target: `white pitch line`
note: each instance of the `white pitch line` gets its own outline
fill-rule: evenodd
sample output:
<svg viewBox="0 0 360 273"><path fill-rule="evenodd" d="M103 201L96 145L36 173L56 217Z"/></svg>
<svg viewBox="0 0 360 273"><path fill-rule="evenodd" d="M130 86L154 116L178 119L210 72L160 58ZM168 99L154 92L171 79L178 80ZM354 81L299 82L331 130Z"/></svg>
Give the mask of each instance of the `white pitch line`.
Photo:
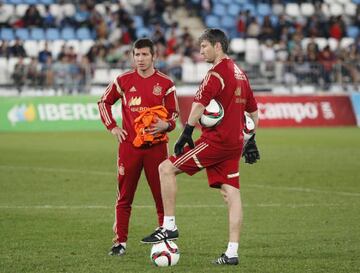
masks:
<svg viewBox="0 0 360 273"><path fill-rule="evenodd" d="M97 171L85 170L70 169L56 168L41 167L21 166L14 166L0 165L0 169L12 169L21 170L32 171L49 172L54 173L52 172L63 173L76 173L80 174L97 175L102 175L100 176L107 175L116 175L116 171L112 172Z"/></svg>
<svg viewBox="0 0 360 273"><path fill-rule="evenodd" d="M276 190L291 191L303 192L312 193L318 193L329 194L345 196L351 196L360 197L360 193L352 192L351 192L329 191L316 189L309 188L293 187L285 187L271 186L255 184L248 184L250 185L246 185L246 187L260 188Z"/></svg>
<svg viewBox="0 0 360 273"><path fill-rule="evenodd" d="M0 209L43 209L66 210L89 209L114 209L114 206L94 205L73 205L75 206L67 205L18 205L20 206L12 205L0 205ZM244 204L243 207L249 207L272 208L276 207L280 208L295 208L318 207L349 207L342 204L330 203L317 203L291 204L269 203L261 203L253 205L249 204ZM197 205L178 205L175 207L180 208L226 208L226 205ZM153 205L134 205L133 208L138 209L152 209L156 207Z"/></svg>
<svg viewBox="0 0 360 273"><path fill-rule="evenodd" d="M0 169L17 169L22 170L46 172L69 173L79 174L92 175L102 175L100 176L108 175L115 176L117 171L111 172L101 171L81 170L73 169L55 168L41 167L19 166L4 165L0 165ZM276 190L301 192L312 193L331 194L335 195L348 196L360 197L360 193L354 192L349 192L329 191L309 188L293 187L285 187L273 186L257 184L247 184L243 187L254 188L258 188ZM182 177L178 180L188 181L192 179L189 177Z"/></svg>

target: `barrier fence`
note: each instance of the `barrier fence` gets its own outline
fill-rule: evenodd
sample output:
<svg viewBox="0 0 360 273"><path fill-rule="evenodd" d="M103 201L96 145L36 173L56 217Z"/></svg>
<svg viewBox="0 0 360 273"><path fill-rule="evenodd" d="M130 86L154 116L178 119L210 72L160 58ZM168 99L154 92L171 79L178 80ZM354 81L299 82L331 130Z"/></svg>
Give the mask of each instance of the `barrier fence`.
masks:
<svg viewBox="0 0 360 273"><path fill-rule="evenodd" d="M54 97L2 97L0 103L0 131L68 131L91 130L105 130L101 122L97 104L98 96L56 96ZM350 95L337 95L329 96L319 95L287 96L273 95L266 95L256 94L259 108L260 127L317 127L340 126L353 126L360 125L360 94L354 93ZM189 113L194 96L178 96L180 111L180 119L183 124L185 123ZM113 109L113 113L119 124L121 123L121 107L119 102Z"/></svg>

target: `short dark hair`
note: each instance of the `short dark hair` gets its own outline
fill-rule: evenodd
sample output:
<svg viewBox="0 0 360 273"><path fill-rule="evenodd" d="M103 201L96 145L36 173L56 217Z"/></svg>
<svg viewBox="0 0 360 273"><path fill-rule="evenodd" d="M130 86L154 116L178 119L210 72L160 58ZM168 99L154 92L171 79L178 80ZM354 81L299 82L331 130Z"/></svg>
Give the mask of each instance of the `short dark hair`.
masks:
<svg viewBox="0 0 360 273"><path fill-rule="evenodd" d="M229 41L226 35L222 30L214 28L209 28L208 30L207 28L199 38L199 43L203 42L204 40L209 41L212 46L214 46L218 41L221 45L222 49L224 53L227 53L229 46Z"/></svg>
<svg viewBox="0 0 360 273"><path fill-rule="evenodd" d="M154 45L154 44L152 40L148 38L140 38L134 42L133 49L133 55L134 53L134 48L139 49L148 47L150 50L150 52L153 56L155 52Z"/></svg>

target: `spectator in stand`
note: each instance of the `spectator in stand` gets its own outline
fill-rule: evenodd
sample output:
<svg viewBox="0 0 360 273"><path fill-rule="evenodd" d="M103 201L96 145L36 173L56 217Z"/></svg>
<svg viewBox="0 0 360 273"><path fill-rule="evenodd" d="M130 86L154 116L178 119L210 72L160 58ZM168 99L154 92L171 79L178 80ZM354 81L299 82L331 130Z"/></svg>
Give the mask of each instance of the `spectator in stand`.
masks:
<svg viewBox="0 0 360 273"><path fill-rule="evenodd" d="M57 25L56 19L54 15L52 14L50 10L50 6L49 5L45 5L45 13L43 19L43 27L46 28L55 28Z"/></svg>
<svg viewBox="0 0 360 273"><path fill-rule="evenodd" d="M274 72L276 56L275 48L274 47L273 42L271 39L267 39L269 40L266 40L265 44L261 45L261 57L262 61L260 65L260 69L262 73L266 78L270 79L274 77L275 76Z"/></svg>
<svg viewBox="0 0 360 273"><path fill-rule="evenodd" d="M273 26L269 15L268 15L264 17L264 20L261 29L260 37L259 38L264 41L269 40L273 40L275 39L274 26Z"/></svg>
<svg viewBox="0 0 360 273"><path fill-rule="evenodd" d="M321 66L321 71L322 79L324 82L324 90L328 90L332 81L332 77L335 63L336 63L336 57L334 53L331 50L329 45L327 45L319 54L318 60Z"/></svg>
<svg viewBox="0 0 360 273"><path fill-rule="evenodd" d="M337 39L339 42L345 35L346 37L346 29L344 21L343 21L341 16L337 16L339 17L331 17L330 20L329 25L330 23L329 32L329 37Z"/></svg>
<svg viewBox="0 0 360 273"><path fill-rule="evenodd" d="M29 86L34 88L38 86L41 80L41 74L40 72L38 63L37 58L33 57L31 57L30 62L27 66L26 73L27 82L29 83Z"/></svg>
<svg viewBox="0 0 360 273"><path fill-rule="evenodd" d="M50 50L49 51L49 46L47 40L44 45L44 49L42 50L38 53L38 59L39 63L44 64L46 63L48 58L53 56L52 55L52 54Z"/></svg>
<svg viewBox="0 0 360 273"><path fill-rule="evenodd" d="M94 74L94 72L93 68L89 62L88 58L86 56L82 56L81 61L79 65L79 79L78 92L82 94L84 93L86 94L90 93L91 85L91 81Z"/></svg>
<svg viewBox="0 0 360 273"><path fill-rule="evenodd" d="M311 15L313 16L309 17L306 23L305 30L305 35L311 37L323 37L325 36L324 31L324 29L320 21L320 18L316 15Z"/></svg>
<svg viewBox="0 0 360 273"><path fill-rule="evenodd" d="M64 42L61 47L59 54L58 53L57 60L63 59L61 58L66 55L67 55L68 49L68 48L65 42Z"/></svg>
<svg viewBox="0 0 360 273"><path fill-rule="evenodd" d="M166 46L166 40L163 28L162 27L160 24L155 24L154 26L154 30L152 36L152 40L153 40L155 44L159 43L159 42Z"/></svg>
<svg viewBox="0 0 360 273"><path fill-rule="evenodd" d="M42 78L41 84L42 88L49 89L53 87L54 83L54 78L53 63L53 59L51 55L46 58L46 62L45 63L41 63L40 74L41 72L41 80Z"/></svg>
<svg viewBox="0 0 360 273"><path fill-rule="evenodd" d="M23 41L19 38L17 37L13 46L10 47L9 55L13 57L26 57L27 55L23 45Z"/></svg>
<svg viewBox="0 0 360 273"><path fill-rule="evenodd" d="M23 89L24 84L25 86L26 76L26 67L24 63L24 60L22 56L20 56L17 63L15 64L14 69L12 76L13 82L14 80L14 85L17 90L19 95L20 95Z"/></svg>
<svg viewBox="0 0 360 273"><path fill-rule="evenodd" d="M6 9L5 9L3 1L0 1L0 28L3 27L7 27L11 26L9 24L10 15Z"/></svg>
<svg viewBox="0 0 360 273"><path fill-rule="evenodd" d="M275 36L277 41L279 41L285 38L284 36L286 36L290 35L289 29L292 27L292 24L285 14L280 14L282 15L279 15L278 21L275 27ZM283 29L286 29L285 34Z"/></svg>
<svg viewBox="0 0 360 273"><path fill-rule="evenodd" d="M183 52L180 51L179 46L176 46L172 49L174 50L173 53L168 56L166 60L168 72L172 78L178 81L180 81L182 78L182 65L184 61L184 57Z"/></svg>
<svg viewBox="0 0 360 273"><path fill-rule="evenodd" d="M68 85L69 90L68 91L69 94L74 94L78 93L79 89L80 82L81 78L81 74L80 67L77 62L76 59L77 58L71 58L69 54L68 57L68 65L69 72L68 70L69 75L69 79L70 81Z"/></svg>
<svg viewBox="0 0 360 273"><path fill-rule="evenodd" d="M177 24L176 18L174 18L174 11L172 7L168 6L167 6L164 11L161 18L162 18L161 20L166 27L171 27L175 24Z"/></svg>
<svg viewBox="0 0 360 273"><path fill-rule="evenodd" d="M246 34L247 24L248 16L247 18L247 13L243 10L241 10L238 15L237 20L236 27L238 35L238 37L243 38L245 38Z"/></svg>
<svg viewBox="0 0 360 273"><path fill-rule="evenodd" d="M171 31L170 35L166 41L166 55L170 55L174 53L175 53L175 48L176 48L178 44L178 40L177 36L175 32L175 29L171 29Z"/></svg>
<svg viewBox="0 0 360 273"><path fill-rule="evenodd" d="M201 6L201 14L203 19L205 19L207 15L211 14L213 7L213 1L211 0L200 0Z"/></svg>
<svg viewBox="0 0 360 273"><path fill-rule="evenodd" d="M360 87L360 55L358 50L355 44L350 44L349 48L345 48L341 49L339 56L339 63L341 67L341 75L339 75L342 79L346 79L342 81L344 82L350 82L359 87Z"/></svg>
<svg viewBox="0 0 360 273"><path fill-rule="evenodd" d="M68 60L67 58L68 58L66 54L64 54L58 59L53 66L54 78L54 88L56 93L60 95L63 93L67 94L70 90L71 78Z"/></svg>
<svg viewBox="0 0 360 273"><path fill-rule="evenodd" d="M43 25L43 19L41 16L39 11L35 5L29 5L29 6L25 12L24 17L23 15L22 20L23 22L25 27L42 27Z"/></svg>
<svg viewBox="0 0 360 273"><path fill-rule="evenodd" d="M252 16L250 20L250 22L247 28L247 37L250 38L258 38L261 32L261 28L258 22L258 20L256 16Z"/></svg>
<svg viewBox="0 0 360 273"><path fill-rule="evenodd" d="M2 40L0 46L0 57L4 57L8 58L9 57L11 48L10 49L9 42L5 40Z"/></svg>
<svg viewBox="0 0 360 273"><path fill-rule="evenodd" d="M75 50L74 46L69 46L69 48L68 46L65 54L67 55L69 63L72 63L77 61L77 52Z"/></svg>
<svg viewBox="0 0 360 273"><path fill-rule="evenodd" d="M80 2L77 7L76 10L74 17L74 23L76 28L83 27L88 27L88 29L91 25L90 20L90 13L86 4Z"/></svg>
<svg viewBox="0 0 360 273"><path fill-rule="evenodd" d="M166 48L162 43L158 42L159 43L155 44L156 50L156 57L157 55L155 66L158 70L165 74L168 74L168 65L166 59Z"/></svg>
<svg viewBox="0 0 360 273"><path fill-rule="evenodd" d="M94 63L96 67L105 68L107 68L109 66L106 60L107 50L107 48L103 46L102 46L100 47L99 47L95 58L95 62Z"/></svg>

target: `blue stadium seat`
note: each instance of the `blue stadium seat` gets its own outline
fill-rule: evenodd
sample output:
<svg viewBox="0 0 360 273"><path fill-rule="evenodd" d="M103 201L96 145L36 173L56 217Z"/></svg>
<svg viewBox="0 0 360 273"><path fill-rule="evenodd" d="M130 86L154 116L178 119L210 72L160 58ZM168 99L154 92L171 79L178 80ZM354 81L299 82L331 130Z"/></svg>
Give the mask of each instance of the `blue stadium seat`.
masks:
<svg viewBox="0 0 360 273"><path fill-rule="evenodd" d="M236 28L236 22L235 17L233 17L225 15L225 16L222 17L220 21L221 25L220 23L221 27L228 29L235 28Z"/></svg>
<svg viewBox="0 0 360 273"><path fill-rule="evenodd" d="M355 39L359 36L360 32L359 34L359 29L358 27L354 25L350 25L349 27L348 25L346 32L347 30L347 36Z"/></svg>
<svg viewBox="0 0 360 273"><path fill-rule="evenodd" d="M259 3L257 6L257 11L258 15L264 16L269 15L271 14L272 10L269 4L263 3Z"/></svg>
<svg viewBox="0 0 360 273"><path fill-rule="evenodd" d="M36 0L24 0L21 2L29 5L34 5L38 3L38 1Z"/></svg>
<svg viewBox="0 0 360 273"><path fill-rule="evenodd" d="M229 6L228 4L227 13L232 16L237 16L239 13L241 9L240 5L236 4L230 4Z"/></svg>
<svg viewBox="0 0 360 273"><path fill-rule="evenodd" d="M13 29L9 28L1 28L0 31L0 36L1 40L5 40L8 41L13 40L15 39L15 35L14 34Z"/></svg>
<svg viewBox="0 0 360 273"><path fill-rule="evenodd" d="M23 0L8 0L8 3L11 4L16 5L24 3L23 2Z"/></svg>
<svg viewBox="0 0 360 273"><path fill-rule="evenodd" d="M40 40L45 40L45 33L44 29L40 28L34 28L31 30L31 34L30 39L39 41Z"/></svg>
<svg viewBox="0 0 360 273"><path fill-rule="evenodd" d="M69 40L76 39L76 37L74 29L70 27L66 27L61 30L61 38L64 40Z"/></svg>
<svg viewBox="0 0 360 273"><path fill-rule="evenodd" d="M151 36L151 32L150 28L146 27L141 27L136 30L137 37L147 37Z"/></svg>
<svg viewBox="0 0 360 273"><path fill-rule="evenodd" d="M88 40L93 39L92 35L89 29L90 28L84 27L80 27L82 28L77 29L76 34L76 38L80 40Z"/></svg>
<svg viewBox="0 0 360 273"><path fill-rule="evenodd" d="M59 40L60 38L60 34L59 29L55 28L50 28L46 30L45 35L47 40L51 40L51 41L55 40Z"/></svg>
<svg viewBox="0 0 360 273"><path fill-rule="evenodd" d="M215 15L221 16L226 15L227 12L226 7L225 5L221 4L214 4L213 8L212 9L212 13Z"/></svg>
<svg viewBox="0 0 360 273"><path fill-rule="evenodd" d="M254 4L248 3L244 4L244 6L243 4L242 9L246 11L247 10L249 10L251 14L251 15L256 16L257 14L257 12Z"/></svg>
<svg viewBox="0 0 360 273"><path fill-rule="evenodd" d="M15 29L15 37L17 37L21 39L22 40L28 40L30 38L30 34L28 29L26 28L18 28L20 29Z"/></svg>
<svg viewBox="0 0 360 273"><path fill-rule="evenodd" d="M214 15L207 15L205 19L205 23L207 27L211 28L215 28L219 27L220 23L219 17Z"/></svg>
<svg viewBox="0 0 360 273"><path fill-rule="evenodd" d="M146 27L141 27L136 29L136 34L138 38L147 37L149 37L151 33L150 34L150 30Z"/></svg>
<svg viewBox="0 0 360 273"><path fill-rule="evenodd" d="M135 23L135 27L137 28L142 27L144 26L143 21L143 17L141 16L136 15L134 16L133 17Z"/></svg>
<svg viewBox="0 0 360 273"><path fill-rule="evenodd" d="M50 5L55 3L55 1L53 0L40 0L40 4L41 3L45 5Z"/></svg>
<svg viewBox="0 0 360 273"><path fill-rule="evenodd" d="M221 2L223 4L228 5L232 3L234 1L232 0L219 0L219 2Z"/></svg>

